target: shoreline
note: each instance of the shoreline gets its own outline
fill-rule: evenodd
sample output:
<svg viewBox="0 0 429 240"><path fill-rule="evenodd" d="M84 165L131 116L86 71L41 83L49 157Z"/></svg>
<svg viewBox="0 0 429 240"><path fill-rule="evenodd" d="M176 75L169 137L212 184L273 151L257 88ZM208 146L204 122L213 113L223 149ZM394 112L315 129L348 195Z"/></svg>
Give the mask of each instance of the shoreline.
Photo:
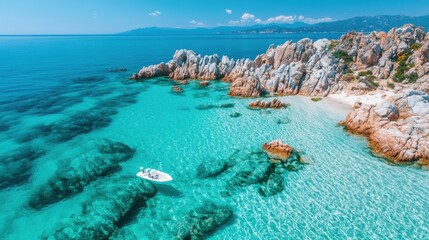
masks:
<svg viewBox="0 0 429 240"><path fill-rule="evenodd" d="M395 95L396 94L391 91L381 90L377 90L375 91L360 95L354 95L343 92L341 93L330 94L325 98L328 98L339 103L352 107L354 106L356 102L359 102L365 105L370 105L379 104L384 101Z"/></svg>

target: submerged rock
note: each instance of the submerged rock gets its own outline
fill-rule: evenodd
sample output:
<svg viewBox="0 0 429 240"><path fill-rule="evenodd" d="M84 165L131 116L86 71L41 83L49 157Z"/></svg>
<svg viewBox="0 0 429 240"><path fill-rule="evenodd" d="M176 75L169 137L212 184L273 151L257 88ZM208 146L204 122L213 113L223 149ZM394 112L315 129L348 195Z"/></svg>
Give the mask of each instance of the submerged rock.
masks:
<svg viewBox="0 0 429 240"><path fill-rule="evenodd" d="M208 81L200 81L199 83L199 87L200 86L204 87L210 85L210 82Z"/></svg>
<svg viewBox="0 0 429 240"><path fill-rule="evenodd" d="M118 230L118 224L122 219L126 218L127 214L137 205L141 205L156 194L156 190L154 186L148 182L142 179L130 176L123 176L113 180L114 184L110 182L104 184L99 187L91 199L82 206L82 211L61 222L52 232L46 234L43 238L46 239L108 239L114 232Z"/></svg>
<svg viewBox="0 0 429 240"><path fill-rule="evenodd" d="M201 104L203 105L199 105L195 108L198 110L207 110L215 108L217 108L217 106L209 104Z"/></svg>
<svg viewBox="0 0 429 240"><path fill-rule="evenodd" d="M120 170L120 166L119 163L128 160L134 155L135 150L122 143L105 140L97 146L98 152L92 155L83 157L77 160L79 164L73 164L73 161L67 161L60 165L54 176L49 179L47 183L43 185L31 195L29 202L28 201L29 206L35 209L39 209L83 191L85 187L98 178L108 175Z"/></svg>
<svg viewBox="0 0 429 240"><path fill-rule="evenodd" d="M262 183L260 187L259 188L259 192L262 196L269 197L274 195L284 190L284 177L277 173L272 173L269 177L267 181Z"/></svg>
<svg viewBox="0 0 429 240"><path fill-rule="evenodd" d="M127 68L116 68L112 69L109 69L108 72L122 72L127 71Z"/></svg>
<svg viewBox="0 0 429 240"><path fill-rule="evenodd" d="M2 172L0 176L0 190L10 187L17 186L28 182L32 174L33 162L38 158L42 156L46 153L44 150L24 146L15 150L4 155L0 156L0 168Z"/></svg>
<svg viewBox="0 0 429 240"><path fill-rule="evenodd" d="M227 168L227 163L222 161L207 159L209 160L205 160L198 166L196 174L198 178L208 178L215 177L223 173Z"/></svg>
<svg viewBox="0 0 429 240"><path fill-rule="evenodd" d="M176 93L180 93L184 92L183 88L176 86L172 86L172 91Z"/></svg>
<svg viewBox="0 0 429 240"><path fill-rule="evenodd" d="M226 104L222 104L218 107L223 108L233 108L235 105L235 103L224 103Z"/></svg>
<svg viewBox="0 0 429 240"><path fill-rule="evenodd" d="M237 112L233 112L235 113L231 113L230 116L231 117L236 118L241 116L241 114Z"/></svg>
<svg viewBox="0 0 429 240"><path fill-rule="evenodd" d="M79 112L46 126L38 126L38 132L33 133L37 136L46 135L53 140L59 142L64 142L70 140L79 135L87 133L100 128L107 127L112 121L112 116L117 114L117 108L124 107L137 101L136 97L139 92L137 91L130 91L109 99L101 101L94 107L88 110Z"/></svg>
<svg viewBox="0 0 429 240"><path fill-rule="evenodd" d="M109 238L109 240L138 240L139 238L128 228L123 228L116 230Z"/></svg>
<svg viewBox="0 0 429 240"><path fill-rule="evenodd" d="M190 239L194 240L201 239L205 239L208 235L214 231L220 226L224 224L233 216L233 212L230 207L226 206L219 206L211 202L207 202L201 207L195 209L189 212L189 213L182 222L178 224L178 230L176 236L177 239Z"/></svg>
<svg viewBox="0 0 429 240"><path fill-rule="evenodd" d="M285 103L284 103L277 99L273 99L273 100L266 102L258 100L250 103L249 106L250 108L255 109L273 108L276 109L284 108L289 105Z"/></svg>
<svg viewBox="0 0 429 240"><path fill-rule="evenodd" d="M218 105L206 104L199 105L195 108L198 110L207 110L217 108L233 108L235 105L235 103L225 103L223 104Z"/></svg>
<svg viewBox="0 0 429 240"><path fill-rule="evenodd" d="M264 152L260 151L258 152L252 152L248 154L244 154L239 152L234 154L230 157L227 165L228 169L224 175L232 174L232 177L226 181L226 192L222 193L226 196L230 196L235 191L241 188L256 184L259 184L259 193L263 196L270 197L284 190L284 179L283 175L290 171L298 171L304 167L305 163L301 161L299 154L295 152L289 157L287 161L275 161Z"/></svg>
<svg viewBox="0 0 429 240"><path fill-rule="evenodd" d="M278 119L277 118L276 123L280 125L283 124L288 124L292 121L288 118L281 118L283 119Z"/></svg>

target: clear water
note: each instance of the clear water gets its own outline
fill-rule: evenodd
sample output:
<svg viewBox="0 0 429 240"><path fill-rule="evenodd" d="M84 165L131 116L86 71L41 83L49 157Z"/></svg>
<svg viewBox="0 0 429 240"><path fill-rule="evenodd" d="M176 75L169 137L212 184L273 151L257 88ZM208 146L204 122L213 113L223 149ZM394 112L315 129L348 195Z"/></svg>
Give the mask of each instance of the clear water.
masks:
<svg viewBox="0 0 429 240"><path fill-rule="evenodd" d="M234 214L232 220L207 237L213 239L429 239L429 172L415 168L394 166L372 155L364 139L346 134L336 123L345 117L349 108L326 99L316 103L305 97L281 97L292 106L284 110L252 111L246 107L251 100L227 97L228 83L216 82L205 88L199 88L196 81L184 86L184 94L173 94L171 90L172 82L161 78L129 85L128 76L142 66L168 60L177 48L193 49L203 54L215 53L238 57L252 58L265 50L271 43L279 44L289 39L295 40L304 37L299 35L276 35L259 37L233 36L199 37L117 37L113 36L95 37L82 36L68 37L0 37L0 122L0 152L1 160L0 171L2 175L23 166L8 162L4 156L16 149L29 148L46 150L46 154L30 162L30 176L23 183L0 190L0 239L38 239L63 220L80 211L82 204L90 198L98 186L106 183L115 184L115 177L135 174L140 166L159 168L175 177L171 184L158 187L158 194L148 202L126 226L140 239L174 239L177 224L192 209L203 204L208 200L232 207ZM272 197L262 197L258 192L258 184L244 187L228 196L224 196L226 183L234 173L228 171L218 177L204 180L195 178L196 169L201 162L225 160L239 149L241 154L260 150L262 143L278 138L299 150L312 163L297 171L284 173L285 190ZM121 164L123 170L113 175L100 178L88 185L83 192L38 211L29 209L26 204L36 189L48 181L51 176L67 162L78 164L93 153L91 143L102 138L122 142L138 150L133 158ZM96 113L105 108L116 110L113 114L99 115L94 121L112 119L107 124L62 142L54 141L37 130L38 126L53 123L68 123L77 112ZM234 108L195 109L201 104L219 105L224 103L234 103ZM107 68L127 67L130 71L122 73L108 73ZM238 118L229 117L232 112L242 113ZM123 102L127 94L135 101ZM278 120L290 123L278 125ZM115 104L105 103L113 98ZM312 38L325 37L313 34Z"/></svg>

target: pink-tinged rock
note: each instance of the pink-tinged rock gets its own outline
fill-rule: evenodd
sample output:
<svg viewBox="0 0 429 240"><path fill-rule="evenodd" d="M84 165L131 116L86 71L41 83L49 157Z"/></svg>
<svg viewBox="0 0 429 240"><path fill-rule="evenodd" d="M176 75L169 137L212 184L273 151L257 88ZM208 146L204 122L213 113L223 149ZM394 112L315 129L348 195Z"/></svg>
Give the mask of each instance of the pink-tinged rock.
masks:
<svg viewBox="0 0 429 240"><path fill-rule="evenodd" d="M289 105L286 103L284 103L277 99L272 99L274 100L264 102L264 101L257 100L249 104L249 107L255 109L272 108L277 109L284 108Z"/></svg>
<svg viewBox="0 0 429 240"><path fill-rule="evenodd" d="M288 160L292 154L294 150L294 149L287 144L284 143L280 140L275 140L273 141L268 143L264 143L262 147L265 152L270 156L276 159L284 161Z"/></svg>

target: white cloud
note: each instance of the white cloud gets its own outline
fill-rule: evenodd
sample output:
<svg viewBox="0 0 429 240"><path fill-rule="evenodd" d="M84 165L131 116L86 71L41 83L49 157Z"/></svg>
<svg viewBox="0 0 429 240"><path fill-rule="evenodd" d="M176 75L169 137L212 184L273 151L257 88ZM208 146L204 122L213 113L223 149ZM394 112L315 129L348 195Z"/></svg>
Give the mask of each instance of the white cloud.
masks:
<svg viewBox="0 0 429 240"><path fill-rule="evenodd" d="M241 18L241 21L245 22L252 21L255 17L255 15L248 13L244 13Z"/></svg>
<svg viewBox="0 0 429 240"><path fill-rule="evenodd" d="M228 14L232 14L232 10L230 9L225 9L226 13Z"/></svg>
<svg viewBox="0 0 429 240"><path fill-rule="evenodd" d="M297 16L287 16L282 15L278 16L269 18L265 21L263 23L267 24L272 23L293 23L295 21L296 17Z"/></svg>
<svg viewBox="0 0 429 240"><path fill-rule="evenodd" d="M204 26L204 23L203 22L199 22L195 20L190 20L192 21L188 22L196 26Z"/></svg>
<svg viewBox="0 0 429 240"><path fill-rule="evenodd" d="M151 12L150 11L149 16L153 16L156 17L161 15L161 12L157 10L158 11Z"/></svg>
<svg viewBox="0 0 429 240"><path fill-rule="evenodd" d="M241 21L237 20L231 20L227 23L230 25L238 25L242 23Z"/></svg>
<svg viewBox="0 0 429 240"><path fill-rule="evenodd" d="M313 24L325 22L329 22L333 21L333 19L329 17L325 17L323 18L314 19L312 18L306 18L301 21L304 21L306 23Z"/></svg>
<svg viewBox="0 0 429 240"><path fill-rule="evenodd" d="M301 15L300 16L292 15L281 15L273 17L268 18L265 20L260 19L262 18L258 18L254 15L249 13L244 13L240 19L241 20L232 20L227 23L230 25L237 25L258 24L283 23L291 24L297 22L304 22L310 24L314 24L324 22L328 22L333 21L333 19L329 17L319 18L307 18Z"/></svg>

